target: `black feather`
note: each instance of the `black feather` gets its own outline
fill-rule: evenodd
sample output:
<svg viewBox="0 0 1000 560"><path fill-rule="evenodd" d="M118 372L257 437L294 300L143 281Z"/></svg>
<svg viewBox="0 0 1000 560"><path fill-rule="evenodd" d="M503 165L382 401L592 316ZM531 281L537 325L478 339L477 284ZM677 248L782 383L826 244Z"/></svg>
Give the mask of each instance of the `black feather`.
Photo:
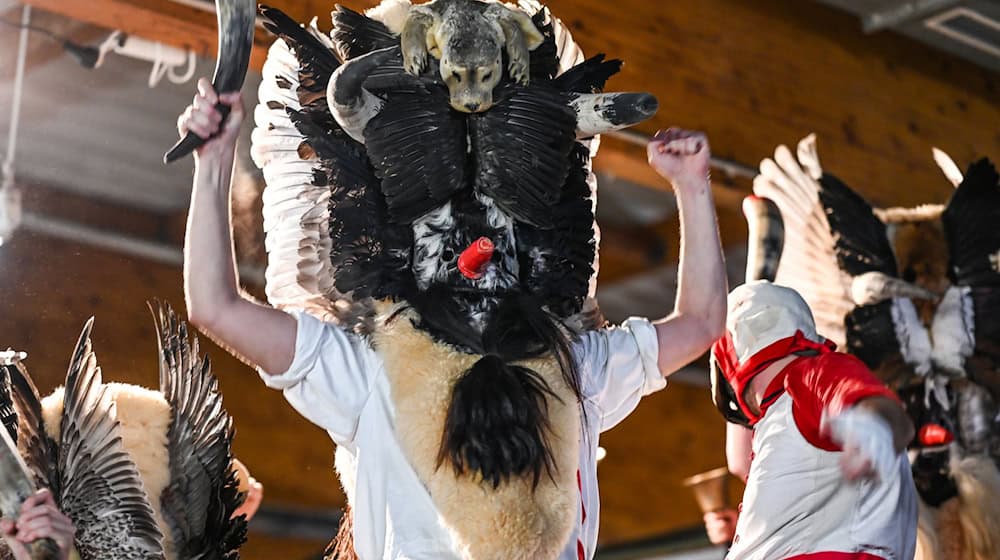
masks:
<svg viewBox="0 0 1000 560"><path fill-rule="evenodd" d="M887 236L885 224L875 216L870 205L859 195L835 177L825 173L820 179L821 189L819 193L835 243L835 248L840 268L853 276L875 271L882 272L891 276L897 276L897 264Z"/></svg>
<svg viewBox="0 0 1000 560"><path fill-rule="evenodd" d="M605 60L605 54L598 54L571 68L554 80L553 86L562 91L577 93L599 93L603 91L610 77L620 72L624 62L616 59Z"/></svg>
<svg viewBox="0 0 1000 560"><path fill-rule="evenodd" d="M346 61L369 53L378 50L399 44L400 38L393 33L382 23L341 5L337 5L332 15L333 19L333 30L332 35L336 49L342 61Z"/></svg>
<svg viewBox="0 0 1000 560"><path fill-rule="evenodd" d="M17 429L16 441L22 456L34 475L37 487L53 489L53 494L58 495L59 478L56 473L57 450L56 443L49 437L45 427L39 393L24 365L20 362L3 367L8 383L10 403L16 415Z"/></svg>
<svg viewBox="0 0 1000 560"><path fill-rule="evenodd" d="M18 440L18 417L14 407L13 397L11 391L9 370L15 365L4 365L0 367L0 421L10 437L12 441L16 444Z"/></svg>
<svg viewBox="0 0 1000 560"><path fill-rule="evenodd" d="M575 114L567 105L567 98L560 91L538 85L527 88L512 85L507 88L501 101L489 111L469 116L468 121L476 174L475 182L477 190L490 197L506 213L519 221L541 227L552 227L551 219L553 209L558 202L569 170L569 154L575 143Z"/></svg>
<svg viewBox="0 0 1000 560"><path fill-rule="evenodd" d="M160 388L172 411L167 437L169 457L170 482L161 495L161 505L164 518L170 527L178 557L211 560L235 560L247 534L245 517L232 517L243 500L232 465L232 442L234 431L231 418L223 406L217 380L212 372L208 358L199 356L198 339L188 335L187 327L167 305L151 306L156 326L160 364Z"/></svg>
<svg viewBox="0 0 1000 560"><path fill-rule="evenodd" d="M896 333L892 315L892 301L885 301L878 304L856 307L845 316L845 325L847 350L862 361L871 369L877 373L894 360L900 359L901 351ZM895 385L900 380L883 378L884 383ZM911 371L907 367L904 371Z"/></svg>
<svg viewBox="0 0 1000 560"><path fill-rule="evenodd" d="M1000 286L1000 263L990 260L1000 258L1000 177L992 163L984 158L970 166L963 181L953 194L942 216L946 237L950 252L949 274L954 284L964 286Z"/></svg>
<svg viewBox="0 0 1000 560"><path fill-rule="evenodd" d="M449 95L447 89L442 86L419 91L399 91L388 96L380 114L371 120L365 132L367 152L381 181L381 190L386 201L390 220L396 223L410 223L445 203L454 194L466 186L466 125L462 116L451 109L448 103Z"/></svg>
<svg viewBox="0 0 1000 560"><path fill-rule="evenodd" d="M524 289L541 300L550 312L562 318L566 318L579 312L588 293L596 254L593 208L590 198L590 186L587 182L590 163L589 150L581 144L575 144L570 157L569 171L558 203L554 205L551 216L552 226L544 229L525 224L517 224L516 233L519 243L520 278Z"/></svg>
<svg viewBox="0 0 1000 560"><path fill-rule="evenodd" d="M330 77L340 64L334 53L307 29L280 10L263 5L260 5L259 12L264 19L264 28L286 41L291 49L295 52L304 72L313 78L302 83L307 87L312 88L320 88L324 91Z"/></svg>
<svg viewBox="0 0 1000 560"><path fill-rule="evenodd" d="M544 38L542 44L530 53L529 66L529 75L531 80L550 80L556 76L559 70L559 57L550 15L547 8L543 8L531 16L533 22Z"/></svg>

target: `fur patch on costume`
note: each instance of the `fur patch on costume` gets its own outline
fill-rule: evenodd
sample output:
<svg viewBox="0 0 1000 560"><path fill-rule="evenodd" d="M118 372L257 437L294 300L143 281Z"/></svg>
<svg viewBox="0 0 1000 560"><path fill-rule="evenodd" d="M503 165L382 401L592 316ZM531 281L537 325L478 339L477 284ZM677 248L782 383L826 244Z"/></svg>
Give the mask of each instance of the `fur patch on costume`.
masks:
<svg viewBox="0 0 1000 560"><path fill-rule="evenodd" d="M384 0L377 6L365 11L366 16L382 23L393 33L398 35L401 34L412 6L410 0Z"/></svg>
<svg viewBox="0 0 1000 560"><path fill-rule="evenodd" d="M435 342L429 335L413 326L414 312L405 310L386 324L384 313L374 337L375 347L383 360L390 383L396 412L396 436L411 465L428 490L446 526L466 559L485 560L535 560L556 558L564 547L574 522L580 499L576 479L579 458L580 419L579 404L564 380L555 360L537 359L519 363L539 373L562 402L550 398L548 405L551 432L549 438L555 466L551 477L543 476L534 490L530 476L505 482L495 489L483 483L478 475L457 476L449 463L438 468L438 456L453 387L458 380L481 356L462 353L449 346Z"/></svg>
<svg viewBox="0 0 1000 560"><path fill-rule="evenodd" d="M920 222L940 219L944 209L944 205L934 204L924 204L912 208L896 207L881 209L883 208L876 208L872 210L880 220L887 224L898 224Z"/></svg>
<svg viewBox="0 0 1000 560"><path fill-rule="evenodd" d="M918 499L918 504L919 510L918 515L917 538L914 560L941 560L941 556L939 546L939 537L937 529L937 510L927 505L921 500Z"/></svg>
<svg viewBox="0 0 1000 560"><path fill-rule="evenodd" d="M136 467L154 513L154 517L164 537L164 549L167 558L175 558L170 530L161 514L160 497L170 480L167 434L171 418L171 410L162 393L133 385L108 382L105 386L114 403L123 445ZM48 435L56 442L60 441L60 429L64 403L64 388L60 387L42 401L43 417Z"/></svg>
<svg viewBox="0 0 1000 560"><path fill-rule="evenodd" d="M986 560L1000 558L1000 473L990 457L976 455L966 457L952 465L952 473L958 488L961 505L957 511L964 539L963 551L960 560Z"/></svg>
<svg viewBox="0 0 1000 560"><path fill-rule="evenodd" d="M958 487L959 496L943 503L940 508L930 508L920 501L920 514L918 520L918 535L916 560L988 560L1000 558L1000 499L1000 473L991 458L983 456L969 456L952 463L951 473Z"/></svg>
<svg viewBox="0 0 1000 560"><path fill-rule="evenodd" d="M47 434L52 440L58 443L61 439L60 435L61 427L61 422L64 405L64 398L65 388L61 385L49 395L41 400L42 412L43 420Z"/></svg>

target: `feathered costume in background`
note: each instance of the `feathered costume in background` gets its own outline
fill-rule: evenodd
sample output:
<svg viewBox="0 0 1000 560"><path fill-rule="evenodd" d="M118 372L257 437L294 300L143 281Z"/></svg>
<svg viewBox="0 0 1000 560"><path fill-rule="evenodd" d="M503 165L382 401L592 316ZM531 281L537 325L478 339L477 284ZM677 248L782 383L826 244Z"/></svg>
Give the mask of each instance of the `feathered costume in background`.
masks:
<svg viewBox="0 0 1000 560"><path fill-rule="evenodd" d="M918 559L983 560L1000 557L1000 419L1000 230L1000 183L994 166L985 158L971 165L965 175L940 151L934 155L957 188L946 205L877 209L820 166L813 135L799 142L797 158L784 146L778 146L773 159L764 159L753 189L758 198L748 199L746 207L752 230L780 232L780 221L784 221L784 247L778 264L774 242L751 251L763 272L777 264L775 281L798 290L813 309L819 331L864 362L902 398L918 431L910 452L914 476L922 502ZM781 213L762 223L768 199Z"/></svg>
<svg viewBox="0 0 1000 560"><path fill-rule="evenodd" d="M50 488L61 511L71 519L77 529L75 546L82 560L235 560L246 535L245 517L231 518L243 500L231 462L232 420L225 411L207 358L198 357L198 339L189 339L187 328L168 307L156 310L160 368L160 391L153 391L136 386L104 383L90 340L92 320L86 324L73 355L64 387L42 400L22 363L13 359L0 368L0 410L7 410L4 424L34 479L35 486ZM0 542L0 557L11 557L7 547ZM2 511L5 516L15 516L16 511Z"/></svg>
<svg viewBox="0 0 1000 560"><path fill-rule="evenodd" d="M568 347L574 333L600 324L593 298L598 233L594 221L596 181L590 167L596 134L638 123L656 112L656 99L647 94L601 94L605 82L622 64L599 56L585 60L565 27L534 1L523 1L519 7L468 0L442 0L413 7L407 0L388 0L365 15L337 6L332 38L263 6L266 27L279 36L264 65L252 152L265 177L264 216L269 258L266 289L269 301L278 308L303 310L365 336L386 364L398 415L396 435L454 537L472 558L542 558L560 551L576 512L571 507L579 441L579 380ZM525 518L545 519L544 530L505 526L512 534L489 534L470 520L508 517L526 508ZM464 92L462 79L497 80L493 91ZM439 382L445 400L425 402L418 392ZM341 530L340 556L351 555L348 523ZM442 497L481 496L459 505ZM350 502L353 484L341 477ZM419 415L404 417L416 404Z"/></svg>

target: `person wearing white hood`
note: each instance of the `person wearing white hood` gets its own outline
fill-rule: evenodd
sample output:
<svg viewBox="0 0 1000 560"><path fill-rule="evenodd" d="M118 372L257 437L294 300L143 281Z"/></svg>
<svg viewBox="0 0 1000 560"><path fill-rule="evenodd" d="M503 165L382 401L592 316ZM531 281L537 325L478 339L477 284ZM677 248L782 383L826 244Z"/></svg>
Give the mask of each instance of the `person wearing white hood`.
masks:
<svg viewBox="0 0 1000 560"><path fill-rule="evenodd" d="M918 505L905 448L913 435L913 427L897 397L855 357L835 352L833 345L817 333L810 308L796 291L764 281L755 281L736 288L729 296L726 335L713 345L711 359L714 402L729 422L752 428L743 432L752 439L747 485L728 560L911 560L914 555Z"/></svg>

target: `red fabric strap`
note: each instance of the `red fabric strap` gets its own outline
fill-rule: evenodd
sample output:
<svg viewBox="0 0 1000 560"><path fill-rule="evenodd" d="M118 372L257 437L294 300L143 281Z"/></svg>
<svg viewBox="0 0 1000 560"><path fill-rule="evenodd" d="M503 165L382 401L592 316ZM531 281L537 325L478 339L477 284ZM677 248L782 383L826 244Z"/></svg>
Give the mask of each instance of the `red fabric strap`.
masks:
<svg viewBox="0 0 1000 560"><path fill-rule="evenodd" d="M797 427L806 440L816 448L828 451L841 451L840 447L830 437L823 427L823 415L836 416L862 399L877 397L882 397L898 401L898 397L887 387L858 359L849 355L837 353L829 353L818 356L802 358L789 364L783 372L785 389L792 400L793 416Z"/></svg>
<svg viewBox="0 0 1000 560"><path fill-rule="evenodd" d="M784 560L885 560L883 557L863 552L818 552L807 554L794 556L785 558Z"/></svg>
<svg viewBox="0 0 1000 560"><path fill-rule="evenodd" d="M808 339L802 331L798 331L792 336L779 340L760 350L740 364L731 333L727 332L725 336L715 342L712 347L712 354L719 368L734 391L737 403L743 413L749 420L751 425L756 424L764 414L755 414L749 407L744 398L747 388L752 380L774 362L795 353L809 350L821 354L832 353L836 347L832 342L818 342Z"/></svg>

